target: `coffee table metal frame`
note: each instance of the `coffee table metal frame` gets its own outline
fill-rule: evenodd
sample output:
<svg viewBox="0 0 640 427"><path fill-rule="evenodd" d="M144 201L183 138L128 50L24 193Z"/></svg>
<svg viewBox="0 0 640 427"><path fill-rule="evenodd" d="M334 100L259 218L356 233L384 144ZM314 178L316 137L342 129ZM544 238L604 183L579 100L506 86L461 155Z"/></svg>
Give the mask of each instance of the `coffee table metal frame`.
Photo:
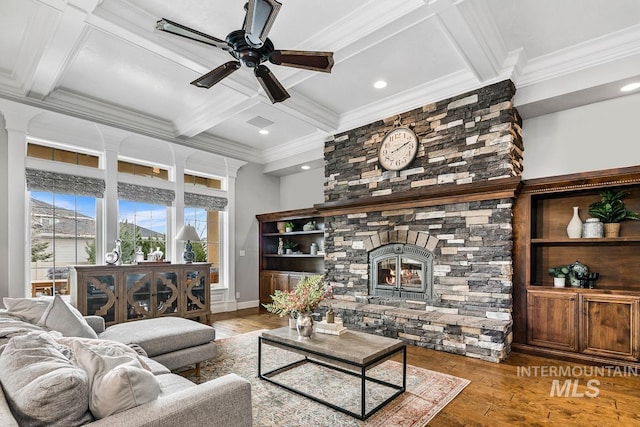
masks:
<svg viewBox="0 0 640 427"><path fill-rule="evenodd" d="M304 346L304 340L295 345L285 341L275 340L267 337L259 336L258 363L258 370L259 378L277 385L297 394L310 399L361 420L365 420L394 399L406 391L406 344L382 354L366 363L358 363L310 349ZM361 378L361 412L357 413L331 403L273 379L273 377L280 373L306 363L312 363L350 375ZM304 359L291 363L264 373L262 371L262 346L264 344L295 351L304 355ZM398 353L402 353L402 386L391 383L375 378L366 376L367 369L377 365L385 360L390 359ZM366 410L366 380L389 387L396 390L393 394L368 412ZM355 367L357 370L348 370L332 364L309 358L306 354Z"/></svg>

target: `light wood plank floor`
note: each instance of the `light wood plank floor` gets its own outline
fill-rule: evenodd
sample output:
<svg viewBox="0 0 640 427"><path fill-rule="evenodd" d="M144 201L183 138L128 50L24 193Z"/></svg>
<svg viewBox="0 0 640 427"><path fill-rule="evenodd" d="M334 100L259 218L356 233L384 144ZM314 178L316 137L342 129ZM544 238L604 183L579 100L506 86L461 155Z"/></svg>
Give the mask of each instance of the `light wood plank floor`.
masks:
<svg viewBox="0 0 640 427"><path fill-rule="evenodd" d="M593 372L591 367L513 352L505 362L497 364L443 352L408 346L408 364L469 379L471 383L431 421L431 426L640 426L640 373L614 371ZM252 308L229 313L216 314L212 316L217 339L223 338L260 329L271 329L287 325L287 321L260 308ZM570 372L550 372L554 369Z"/></svg>

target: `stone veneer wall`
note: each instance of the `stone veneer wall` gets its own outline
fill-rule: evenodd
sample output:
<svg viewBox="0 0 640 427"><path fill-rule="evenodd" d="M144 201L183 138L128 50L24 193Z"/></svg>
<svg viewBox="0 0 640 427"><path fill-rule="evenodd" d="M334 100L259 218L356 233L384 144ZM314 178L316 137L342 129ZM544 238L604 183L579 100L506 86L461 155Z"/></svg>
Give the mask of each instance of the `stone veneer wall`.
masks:
<svg viewBox="0 0 640 427"><path fill-rule="evenodd" d="M336 135L334 139L325 143L325 179L324 194L325 202L331 202L394 194L442 184L464 184L521 175L523 150L519 116L511 103L516 90L511 81L504 81L456 97L427 105L400 115L402 125L411 127L418 137L420 144L416 158L409 168L399 172L382 170L379 166L377 152L380 143L387 132L394 128L395 116Z"/></svg>
<svg viewBox="0 0 640 427"><path fill-rule="evenodd" d="M496 199L456 202L438 206L374 209L378 196L388 197L424 188L478 183L521 176L523 150L519 116L511 103L515 90L511 81L505 81L401 114L401 124L412 128L420 141L418 153L410 168L399 172L384 171L378 166L377 149L385 133L394 128L393 117L340 134L325 144L325 201L327 205L345 203L354 199L371 201L369 207L357 213L331 214L325 217L325 268L327 280L334 285L335 307L346 323L371 332L401 338L414 344L500 362L508 353L511 336L512 282L512 199ZM434 300L423 303L403 301L397 307L371 306L368 294L368 251L382 243L413 243L413 239L434 242Z"/></svg>

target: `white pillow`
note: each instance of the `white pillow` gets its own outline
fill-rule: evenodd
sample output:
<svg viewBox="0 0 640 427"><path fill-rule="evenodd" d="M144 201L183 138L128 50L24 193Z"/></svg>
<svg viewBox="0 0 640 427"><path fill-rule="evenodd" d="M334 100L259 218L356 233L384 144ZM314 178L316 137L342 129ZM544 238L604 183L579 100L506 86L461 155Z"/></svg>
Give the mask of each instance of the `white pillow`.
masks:
<svg viewBox="0 0 640 427"><path fill-rule="evenodd" d="M56 295L41 317L37 324L53 330L61 332L63 336L72 337L97 338L97 334L89 325L78 310L65 302L59 295Z"/></svg>
<svg viewBox="0 0 640 427"><path fill-rule="evenodd" d="M3 297L3 303L9 314L16 316L30 323L35 324L40 320L43 314L53 300L53 297L22 298L15 298Z"/></svg>
<svg viewBox="0 0 640 427"><path fill-rule="evenodd" d="M137 358L127 355L110 356L102 355L86 346L81 341L76 341L73 346L75 361L88 375L90 387L89 402L89 408L95 419L101 419L157 399L160 393L160 386L154 375L142 367Z"/></svg>
<svg viewBox="0 0 640 427"><path fill-rule="evenodd" d="M89 381L85 371L70 362L69 357L71 353L70 349L55 342L49 333L41 331L11 338L0 356L0 381L10 407L19 425L62 426L73 426L82 425L93 420L89 408ZM0 416L0 426L4 424Z"/></svg>

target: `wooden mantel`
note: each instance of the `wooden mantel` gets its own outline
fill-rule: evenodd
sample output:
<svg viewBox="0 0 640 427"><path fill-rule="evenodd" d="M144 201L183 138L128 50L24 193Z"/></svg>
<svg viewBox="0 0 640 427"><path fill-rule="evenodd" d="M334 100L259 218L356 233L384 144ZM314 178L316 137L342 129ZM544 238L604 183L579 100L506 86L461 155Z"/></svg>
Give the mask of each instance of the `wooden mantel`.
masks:
<svg viewBox="0 0 640 427"><path fill-rule="evenodd" d="M482 182L465 184L450 184L438 185L431 188L418 189L395 194L322 203L314 205L314 210L318 211L322 216L367 212L373 211L444 205L448 204L497 199L502 198L514 198L521 185L521 177L511 177Z"/></svg>

